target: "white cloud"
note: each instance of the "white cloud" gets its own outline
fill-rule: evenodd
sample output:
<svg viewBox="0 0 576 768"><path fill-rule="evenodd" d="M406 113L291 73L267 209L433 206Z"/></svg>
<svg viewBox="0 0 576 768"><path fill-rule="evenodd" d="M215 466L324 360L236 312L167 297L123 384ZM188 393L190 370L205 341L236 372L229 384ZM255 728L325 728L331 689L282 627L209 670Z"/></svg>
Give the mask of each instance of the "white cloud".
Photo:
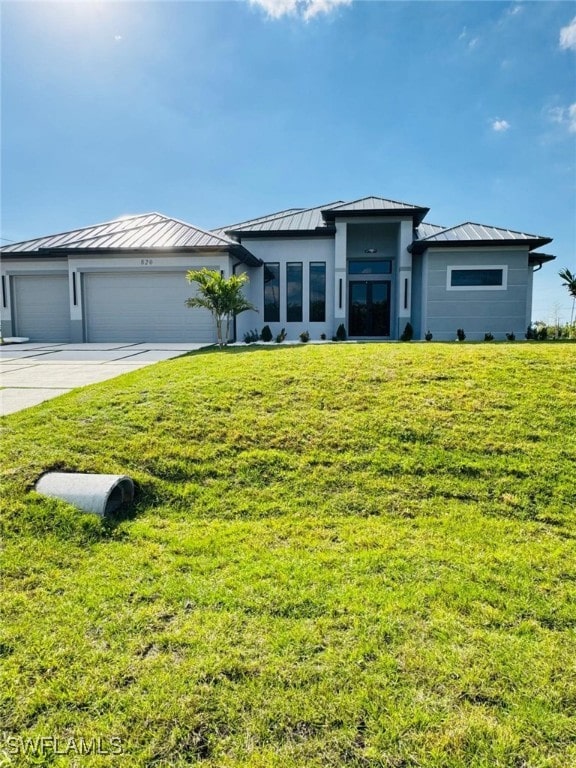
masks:
<svg viewBox="0 0 576 768"><path fill-rule="evenodd" d="M548 117L553 122L566 127L570 133L576 133L576 102L566 107L554 107L548 110Z"/></svg>
<svg viewBox="0 0 576 768"><path fill-rule="evenodd" d="M337 7L350 4L353 0L249 0L251 5L256 5L262 8L270 18L278 19L284 16L295 16L300 17L307 21L321 14L328 14L336 9Z"/></svg>
<svg viewBox="0 0 576 768"><path fill-rule="evenodd" d="M123 36L121 35L115 35L114 38L115 41L118 42L122 41L123 40Z"/></svg>
<svg viewBox="0 0 576 768"><path fill-rule="evenodd" d="M510 129L510 124L506 120L497 118L492 121L492 129L497 132L504 132Z"/></svg>
<svg viewBox="0 0 576 768"><path fill-rule="evenodd" d="M571 22L560 30L560 38L559 43L561 49L566 50L570 49L576 51L576 17L574 17Z"/></svg>

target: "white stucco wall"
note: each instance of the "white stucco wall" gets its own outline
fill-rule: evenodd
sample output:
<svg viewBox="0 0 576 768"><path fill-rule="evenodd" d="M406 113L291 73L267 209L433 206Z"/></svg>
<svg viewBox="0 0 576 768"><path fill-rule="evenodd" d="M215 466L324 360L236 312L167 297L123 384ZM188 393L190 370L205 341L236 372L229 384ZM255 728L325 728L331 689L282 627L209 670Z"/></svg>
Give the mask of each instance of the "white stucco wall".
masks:
<svg viewBox="0 0 576 768"><path fill-rule="evenodd" d="M329 338L335 333L334 320L334 294L333 296L335 247L333 238L242 238L242 244L255 256L268 263L280 263L280 322L265 322L263 313L264 271L262 267L248 270L250 277L250 286L246 293L250 301L260 308L259 312L245 312L237 317L237 339L242 342L245 332L255 329L261 332L264 325L269 325L274 336L284 328L289 339L297 339L300 333L307 330L313 339L318 339L323 332ZM311 262L326 262L326 322L311 322L309 318L309 266ZM286 265L293 262L301 262L303 266L303 322L288 322L286 318Z"/></svg>

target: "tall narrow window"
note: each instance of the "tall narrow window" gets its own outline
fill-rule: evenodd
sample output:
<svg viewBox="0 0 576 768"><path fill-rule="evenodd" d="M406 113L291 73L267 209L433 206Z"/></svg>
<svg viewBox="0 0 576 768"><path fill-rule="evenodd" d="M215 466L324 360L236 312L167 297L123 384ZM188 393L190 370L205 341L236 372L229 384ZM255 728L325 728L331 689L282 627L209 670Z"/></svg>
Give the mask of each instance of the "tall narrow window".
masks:
<svg viewBox="0 0 576 768"><path fill-rule="evenodd" d="M280 272L279 263L266 263L264 266L264 322L279 322L280 318Z"/></svg>
<svg viewBox="0 0 576 768"><path fill-rule="evenodd" d="M310 322L324 322L326 318L326 262L310 262L310 281L309 294L310 298L309 315Z"/></svg>
<svg viewBox="0 0 576 768"><path fill-rule="evenodd" d="M287 263L286 268L286 318L288 322L302 322L303 316L303 267L301 262L299 263Z"/></svg>

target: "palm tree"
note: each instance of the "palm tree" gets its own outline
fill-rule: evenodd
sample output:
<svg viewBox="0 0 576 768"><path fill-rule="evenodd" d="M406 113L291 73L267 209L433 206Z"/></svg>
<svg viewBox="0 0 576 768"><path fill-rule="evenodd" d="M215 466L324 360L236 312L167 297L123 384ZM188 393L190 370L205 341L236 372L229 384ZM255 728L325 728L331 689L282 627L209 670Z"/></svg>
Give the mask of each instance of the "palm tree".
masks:
<svg viewBox="0 0 576 768"><path fill-rule="evenodd" d="M574 315L574 310L576 302L576 274L572 273L569 268L564 268L558 273L564 282L562 284L566 286L570 296L571 296L573 301L572 304L570 324L571 326L573 321Z"/></svg>
<svg viewBox="0 0 576 768"><path fill-rule="evenodd" d="M186 306L193 308L204 308L209 310L215 319L217 332L217 340L220 348L227 344L229 336L231 318L247 310L257 310L252 304L245 299L242 289L249 279L247 274L233 275L226 279L219 271L204 269L196 271L188 271L186 276L188 281L197 285L198 295L186 300Z"/></svg>

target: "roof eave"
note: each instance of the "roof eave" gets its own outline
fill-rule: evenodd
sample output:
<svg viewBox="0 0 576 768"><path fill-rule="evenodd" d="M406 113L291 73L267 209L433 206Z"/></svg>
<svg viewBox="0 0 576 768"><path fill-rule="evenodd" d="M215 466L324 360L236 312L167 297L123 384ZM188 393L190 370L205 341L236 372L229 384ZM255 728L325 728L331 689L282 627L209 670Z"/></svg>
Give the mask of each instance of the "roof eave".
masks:
<svg viewBox="0 0 576 768"><path fill-rule="evenodd" d="M342 209L338 210L328 209L321 211L323 218L327 221L332 221L339 217L344 218L356 218L381 216L384 217L399 217L410 218L414 221L414 226L418 226L429 212L431 208L415 208L411 209L401 208L393 209L373 209L351 210Z"/></svg>
<svg viewBox="0 0 576 768"><path fill-rule="evenodd" d="M529 265L537 264L541 265L552 261L556 259L556 256L549 254L539 253L535 253L531 252L529 255Z"/></svg>
<svg viewBox="0 0 576 768"><path fill-rule="evenodd" d="M415 241L408 247L408 251L413 254L421 254L429 248L454 248L477 247L491 247L526 246L531 250L548 244L552 242L552 238L545 238L521 239L509 238L511 239L454 240L437 241L424 239Z"/></svg>
<svg viewBox="0 0 576 768"><path fill-rule="evenodd" d="M308 237L333 237L336 231L335 227L329 226L311 229L272 230L230 230L226 232L230 237L245 238L257 238L261 239L283 237L301 238Z"/></svg>

